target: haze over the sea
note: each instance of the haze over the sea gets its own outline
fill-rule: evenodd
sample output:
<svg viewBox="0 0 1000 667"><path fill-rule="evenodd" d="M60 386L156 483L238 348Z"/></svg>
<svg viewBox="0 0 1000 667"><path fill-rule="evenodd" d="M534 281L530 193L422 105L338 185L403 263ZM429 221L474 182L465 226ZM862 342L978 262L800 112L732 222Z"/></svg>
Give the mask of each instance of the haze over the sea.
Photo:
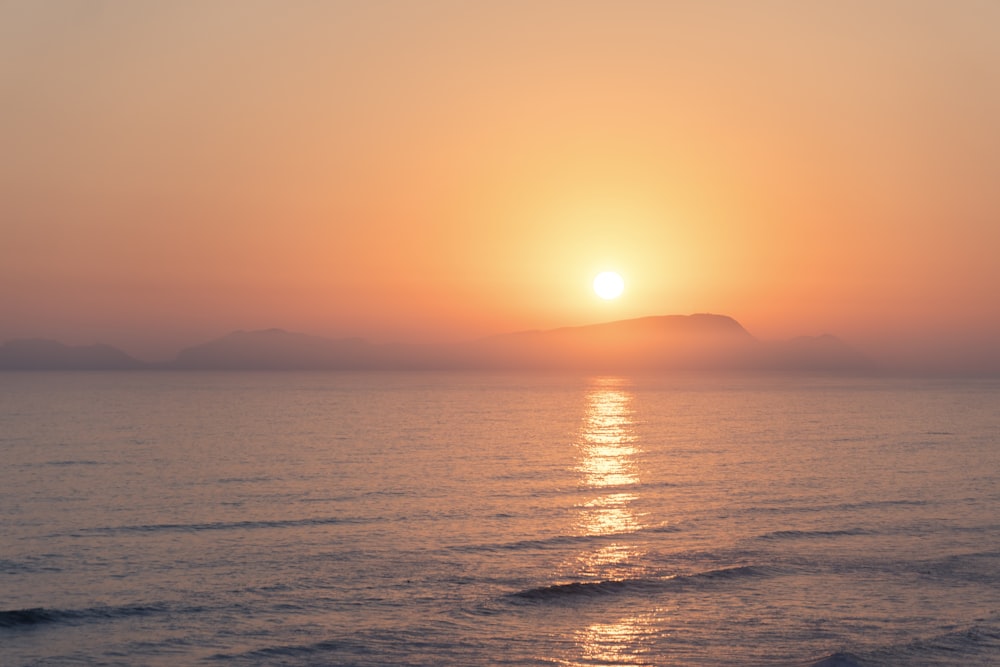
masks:
<svg viewBox="0 0 1000 667"><path fill-rule="evenodd" d="M454 344L374 344L359 338L332 339L276 329L237 332L181 350L171 361L148 363L107 345L71 346L47 339L19 339L0 344L0 370L494 370L553 370L610 373L690 370L765 371L832 371L871 372L885 369L833 336L801 337L782 342L760 342L732 318L712 313L647 317L586 326L510 333Z"/></svg>
<svg viewBox="0 0 1000 667"><path fill-rule="evenodd" d="M0 339L49 338L76 345L106 342L140 358L159 359L233 331L279 327L337 339L356 336L380 342L445 343L506 332L580 325L671 313L725 312L763 341L831 333L878 359L930 368L1000 371L1000 204L995 183L1000 164L1000 2L893 0L878 3L567 1L472 3L451 1L287 3L262 0L235 3L13 0L0 4ZM589 285L602 270L621 273L626 289L618 299L600 300Z"/></svg>

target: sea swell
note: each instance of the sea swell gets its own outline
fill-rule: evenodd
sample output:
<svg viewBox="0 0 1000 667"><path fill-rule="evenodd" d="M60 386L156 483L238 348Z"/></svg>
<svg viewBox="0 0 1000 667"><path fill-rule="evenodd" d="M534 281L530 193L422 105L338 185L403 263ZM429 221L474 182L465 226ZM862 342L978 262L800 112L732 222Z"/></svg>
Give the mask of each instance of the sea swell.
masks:
<svg viewBox="0 0 1000 667"><path fill-rule="evenodd" d="M776 568L748 565L709 570L693 574L586 581L576 581L529 588L508 594L508 598L515 600L537 602L557 601L625 594L645 595L658 593L665 590L687 587L703 587L719 581L731 581L776 575Z"/></svg>
<svg viewBox="0 0 1000 667"><path fill-rule="evenodd" d="M852 649L848 651L841 651L804 663L804 667L909 667L913 665L934 665L944 667L966 667L972 665L993 665L1000 654L1000 628L991 620L983 619L975 624L950 630L930 637L918 639L909 642L868 649Z"/></svg>
<svg viewBox="0 0 1000 667"><path fill-rule="evenodd" d="M65 612L61 613L55 610L50 610L42 608L30 608L23 609L0 611L0 628L8 628L41 624L58 620Z"/></svg>
<svg viewBox="0 0 1000 667"><path fill-rule="evenodd" d="M73 535L94 534L112 534L134 532L188 532L280 528L291 528L328 525L365 523L374 520L369 518L351 517L318 517L303 519L240 521L227 522L175 523L147 524L85 528L76 530Z"/></svg>
<svg viewBox="0 0 1000 667"><path fill-rule="evenodd" d="M590 544L621 540L623 535L658 534L679 533L684 529L674 524L665 523L660 525L642 527L630 530L605 534L565 534L536 539L518 540L507 542L496 542L476 544L465 544L448 547L451 550L461 552L499 552L529 550L545 550L559 548L567 545L582 544Z"/></svg>
<svg viewBox="0 0 1000 667"><path fill-rule="evenodd" d="M0 628L14 628L64 622L72 623L85 622L89 620L112 619L145 616L170 611L165 604L158 604L142 605L136 604L117 606L97 606L81 609L62 609L41 607L7 610L0 611Z"/></svg>
<svg viewBox="0 0 1000 667"><path fill-rule="evenodd" d="M853 528L849 529L829 530L776 530L759 536L759 539L770 540L795 539L826 538L831 538L852 536L869 535L873 534L871 531L859 528Z"/></svg>

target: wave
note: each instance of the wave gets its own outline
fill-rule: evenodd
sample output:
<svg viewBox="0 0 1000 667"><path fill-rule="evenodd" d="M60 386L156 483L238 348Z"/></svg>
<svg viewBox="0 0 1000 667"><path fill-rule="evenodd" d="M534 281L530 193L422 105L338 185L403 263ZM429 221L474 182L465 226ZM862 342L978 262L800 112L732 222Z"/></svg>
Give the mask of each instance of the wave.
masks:
<svg viewBox="0 0 1000 667"><path fill-rule="evenodd" d="M11 628L61 622L69 622L102 619L112 619L144 616L167 611L167 606L160 604L146 605L101 606L82 609L57 609L40 607L0 611L0 628Z"/></svg>
<svg viewBox="0 0 1000 667"><path fill-rule="evenodd" d="M538 539L520 540L509 542L503 542L452 546L449 550L463 552L498 552L528 550L543 550L568 545L584 543L588 543L606 538L608 536L574 535L558 535L553 537Z"/></svg>
<svg viewBox="0 0 1000 667"><path fill-rule="evenodd" d="M19 626L40 624L56 620L60 614L55 611L42 608L31 608L24 609L0 611L0 628L7 628Z"/></svg>
<svg viewBox="0 0 1000 667"><path fill-rule="evenodd" d="M820 509L846 510L867 509L879 509L889 507L925 507L937 501L902 499L892 499L890 500L874 500L858 502L843 503L821 508Z"/></svg>
<svg viewBox="0 0 1000 667"><path fill-rule="evenodd" d="M986 586L996 586L1000 581L1000 572L997 568L997 563L1000 558L1000 552L988 551L952 555L942 558L930 559L914 561L910 566L917 574L934 579L940 579L969 582Z"/></svg>
<svg viewBox="0 0 1000 667"><path fill-rule="evenodd" d="M910 642L854 652L842 651L805 663L806 667L846 667L930 665L955 666L1000 664L1000 626L982 623L946 632L929 638L919 639Z"/></svg>
<svg viewBox="0 0 1000 667"><path fill-rule="evenodd" d="M684 529L672 523L665 523L659 525L647 526L625 531L603 534L557 535L547 538L476 544L451 546L448 550L463 552L499 552L529 550L544 550L569 545L598 543L611 541L620 542L624 536L640 534L665 534L682 532Z"/></svg>
<svg viewBox="0 0 1000 667"><path fill-rule="evenodd" d="M48 559L44 556L29 557L26 561L17 561L0 559L0 573L7 574L16 574L50 572L62 572L63 568L50 564L46 564Z"/></svg>
<svg viewBox="0 0 1000 667"><path fill-rule="evenodd" d="M837 652L813 662L808 663L808 667L864 667L867 663L863 662L861 658L853 653L845 652Z"/></svg>
<svg viewBox="0 0 1000 667"><path fill-rule="evenodd" d="M263 661L272 661L278 659L287 659L299 657L307 657L317 653L326 653L344 648L347 644L334 640L325 640L313 644L269 646L251 650L243 653L218 653L211 655L208 659L216 661L249 661L253 664L259 664Z"/></svg>
<svg viewBox="0 0 1000 667"><path fill-rule="evenodd" d="M526 589L512 594L513 597L530 600L546 600L566 597L603 595L626 591L645 590L657 588L669 579L638 579L609 580L589 582L573 582Z"/></svg>
<svg viewBox="0 0 1000 667"><path fill-rule="evenodd" d="M956 664L995 664L1000 657L1000 627L985 625L973 625L969 627L948 632L931 638L917 640L905 645L896 646L876 652L876 657L902 661L908 664L942 664L946 661Z"/></svg>
<svg viewBox="0 0 1000 667"><path fill-rule="evenodd" d="M44 465L55 466L89 465L105 465L105 462L94 460L52 460L44 463Z"/></svg>
<svg viewBox="0 0 1000 667"><path fill-rule="evenodd" d="M266 482L273 481L274 478L270 476L251 476L249 477L227 477L214 480L214 483L222 484L235 483L247 483Z"/></svg>
<svg viewBox="0 0 1000 667"><path fill-rule="evenodd" d="M358 517L320 517L305 519L267 520L223 522L146 524L109 527L100 527L79 529L73 534L107 534L125 532L142 532L171 531L192 532L222 530L272 528L292 528L297 527L364 523L372 520Z"/></svg>
<svg viewBox="0 0 1000 667"><path fill-rule="evenodd" d="M852 528L850 529L826 530L780 530L774 531L760 535L758 539L772 540L789 539L803 539L869 535L873 534L871 531L859 528Z"/></svg>
<svg viewBox="0 0 1000 667"><path fill-rule="evenodd" d="M578 581L555 584L527 589L511 593L508 597L517 600L538 601L542 602L587 597L594 597L618 594L649 594L687 586L703 586L711 582L723 580L737 580L767 576L775 573L775 568L745 565L705 571L693 574L590 581Z"/></svg>
<svg viewBox="0 0 1000 667"><path fill-rule="evenodd" d="M767 504L749 507L743 511L756 514L809 514L889 508L894 507L924 507L931 506L939 501L932 500L893 499L895 500L877 500L831 504L799 505L789 505L783 501L774 501Z"/></svg>

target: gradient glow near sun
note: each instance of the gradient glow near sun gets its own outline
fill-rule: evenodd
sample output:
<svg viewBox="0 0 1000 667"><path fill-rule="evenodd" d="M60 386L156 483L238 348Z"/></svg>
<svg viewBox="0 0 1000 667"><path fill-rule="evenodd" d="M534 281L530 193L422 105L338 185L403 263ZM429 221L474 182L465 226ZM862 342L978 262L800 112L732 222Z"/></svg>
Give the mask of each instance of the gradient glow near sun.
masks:
<svg viewBox="0 0 1000 667"><path fill-rule="evenodd" d="M616 272L610 271L600 273L596 276L593 282L593 288L596 294L601 298L607 300L614 299L620 296L624 289L624 281L621 275Z"/></svg>

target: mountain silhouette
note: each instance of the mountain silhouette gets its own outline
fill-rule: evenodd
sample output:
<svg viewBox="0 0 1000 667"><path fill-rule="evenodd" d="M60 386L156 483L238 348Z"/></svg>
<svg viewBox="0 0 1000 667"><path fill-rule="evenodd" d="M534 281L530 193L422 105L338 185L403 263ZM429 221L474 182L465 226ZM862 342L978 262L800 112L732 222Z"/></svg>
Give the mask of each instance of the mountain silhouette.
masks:
<svg viewBox="0 0 1000 667"><path fill-rule="evenodd" d="M760 342L731 317L713 314L655 316L541 331L525 331L494 336L456 344L373 344L358 338L333 339L275 329L233 332L220 338L181 350L173 361L147 365L110 346L69 347L53 341L12 341L0 347L0 369L116 369L139 368L189 370L412 370L450 369L573 370L600 372L629 372L665 370L864 370L872 365L863 355L833 336L803 337L780 343Z"/></svg>
<svg viewBox="0 0 1000 667"><path fill-rule="evenodd" d="M669 368L704 368L745 367L759 343L737 321L727 316L710 314L656 316L543 331L531 331L491 337L465 345L464 360L474 366L496 367L607 370L635 370Z"/></svg>
<svg viewBox="0 0 1000 667"><path fill-rule="evenodd" d="M331 339L274 329L247 332L241 331L181 351L169 367L181 369L248 370L345 370L358 369L417 370L446 369L633 371L677 369L790 370L861 370L872 365L862 355L833 336L803 337L784 343L761 343L731 317L711 314L653 316L591 325L504 334L451 345L373 344L357 338Z"/></svg>
<svg viewBox="0 0 1000 667"><path fill-rule="evenodd" d="M146 364L109 345L99 344L84 346L68 346L53 340L43 339L15 339L0 345L0 369L13 370L127 370L143 368Z"/></svg>

